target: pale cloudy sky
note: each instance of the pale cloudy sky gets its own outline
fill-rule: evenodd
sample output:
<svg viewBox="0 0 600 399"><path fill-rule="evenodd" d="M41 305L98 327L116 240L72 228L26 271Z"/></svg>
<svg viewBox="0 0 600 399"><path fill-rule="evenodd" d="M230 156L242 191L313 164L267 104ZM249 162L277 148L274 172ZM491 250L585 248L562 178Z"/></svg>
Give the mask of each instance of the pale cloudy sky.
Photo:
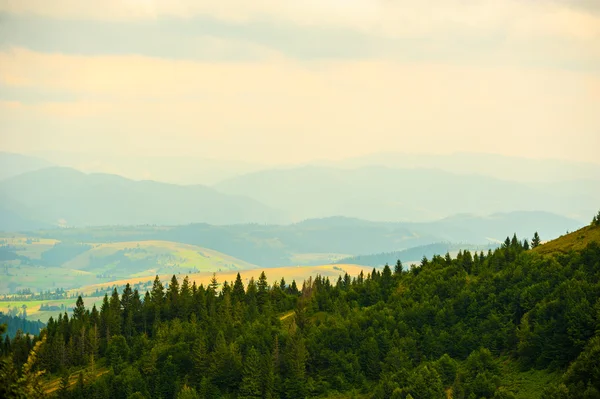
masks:
<svg viewBox="0 0 600 399"><path fill-rule="evenodd" d="M0 150L23 152L49 150L154 155L188 155L269 163L296 162L327 158L335 159L382 151L442 153L457 151L490 152L511 155L600 161L600 0L309 0L299 1L277 0L119 0L0 0Z"/></svg>

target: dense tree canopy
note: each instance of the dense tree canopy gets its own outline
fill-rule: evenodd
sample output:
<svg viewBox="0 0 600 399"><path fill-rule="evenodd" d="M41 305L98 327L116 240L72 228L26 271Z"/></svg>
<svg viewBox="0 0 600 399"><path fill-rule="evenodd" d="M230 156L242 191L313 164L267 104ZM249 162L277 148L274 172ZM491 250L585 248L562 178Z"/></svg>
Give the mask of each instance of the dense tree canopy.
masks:
<svg viewBox="0 0 600 399"><path fill-rule="evenodd" d="M565 375L546 387L544 398L598 398L600 383L597 360L600 355L600 246L594 241L582 250L545 255L528 250L528 243L513 236L495 251L479 252L460 251L456 257L436 255L407 271L399 264L354 277L345 275L333 282L319 275L304 282L301 289L283 280L270 286L265 273L245 285L239 275L233 283L214 280L206 287L173 277L166 288L157 276L150 292L143 295L127 286L123 292L105 296L101 309L86 309L78 299L72 318L65 314L51 320L38 338L20 334L2 343L3 371L18 379L35 343L45 340L38 350L37 368L59 378L66 375L63 386L50 394L60 397L130 398L294 398L334 396L361 396L379 398L445 398L451 393L453 398L511 398L518 394L505 384L500 357L527 368L556 370Z"/></svg>

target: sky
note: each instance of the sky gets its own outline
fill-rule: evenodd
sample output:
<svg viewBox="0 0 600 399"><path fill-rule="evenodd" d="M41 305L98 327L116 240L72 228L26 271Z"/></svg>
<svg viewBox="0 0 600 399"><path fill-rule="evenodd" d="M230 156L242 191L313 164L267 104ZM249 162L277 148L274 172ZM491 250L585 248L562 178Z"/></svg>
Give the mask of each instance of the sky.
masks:
<svg viewBox="0 0 600 399"><path fill-rule="evenodd" d="M430 153L481 152L533 158L556 158L600 163L600 0L426 0L307 0L303 1L271 0L120 0L89 1L85 0L0 0L0 150L24 153L47 151L146 156L193 156L267 164L293 163L321 159L340 159L380 152Z"/></svg>

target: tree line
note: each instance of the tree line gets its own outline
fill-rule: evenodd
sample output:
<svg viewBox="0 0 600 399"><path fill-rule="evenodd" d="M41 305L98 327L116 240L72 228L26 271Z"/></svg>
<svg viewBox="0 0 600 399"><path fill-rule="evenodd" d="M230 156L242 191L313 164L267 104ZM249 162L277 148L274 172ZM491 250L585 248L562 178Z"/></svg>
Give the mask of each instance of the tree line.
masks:
<svg viewBox="0 0 600 399"><path fill-rule="evenodd" d="M515 398L514 387L507 383L501 359L517 364L523 370L533 368L559 371L561 377L545 387L543 398L594 398L600 396L600 372L597 361L600 356L600 245L594 241L581 250L544 256L529 250L531 244L514 236L497 249L484 252L460 251L454 259L449 254L423 258L420 265L405 270L401 262L352 277L346 274L334 281L320 276L305 281L300 288L283 280L270 285L264 272L245 286L239 275L234 282L219 284L215 277L207 287L173 277L166 288L157 276L150 291L142 294L128 286L105 297L100 309L87 309L79 297L72 318L65 314L51 320L38 337L18 336L3 348L2 375L13 375L7 387L34 386L17 380L27 373L28 354L38 343L36 368L61 378L60 388L53 395L60 398L301 398L310 397L437 398ZM79 376L73 387L68 380L72 372ZM540 245L537 234L531 246Z"/></svg>

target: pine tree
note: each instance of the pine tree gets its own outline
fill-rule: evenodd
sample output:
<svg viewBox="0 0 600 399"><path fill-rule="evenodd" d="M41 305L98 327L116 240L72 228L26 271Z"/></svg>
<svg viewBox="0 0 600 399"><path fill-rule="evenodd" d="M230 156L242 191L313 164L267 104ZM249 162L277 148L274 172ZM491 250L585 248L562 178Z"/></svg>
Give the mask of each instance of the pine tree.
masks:
<svg viewBox="0 0 600 399"><path fill-rule="evenodd" d="M164 288L160 280L158 275L156 275L151 292L149 304L151 304L152 312L152 322L157 323L161 318L161 314L163 311L165 296L164 292Z"/></svg>
<svg viewBox="0 0 600 399"><path fill-rule="evenodd" d="M245 297L245 289L239 273L238 272L233 286L232 295L232 299L234 303L236 303L243 302Z"/></svg>
<svg viewBox="0 0 600 399"><path fill-rule="evenodd" d="M83 321L86 312L83 300L81 296L78 296L78 299L77 299L75 308L73 310L73 315L74 319L79 321Z"/></svg>
<svg viewBox="0 0 600 399"><path fill-rule="evenodd" d="M192 292L191 290L188 276L186 276L183 281L180 291L180 308L178 314L184 321L188 319L190 311L192 304Z"/></svg>
<svg viewBox="0 0 600 399"><path fill-rule="evenodd" d="M257 295L257 286L252 277L248 284L247 291L245 296L247 308L247 320L255 320L258 314Z"/></svg>
<svg viewBox="0 0 600 399"><path fill-rule="evenodd" d="M298 399L306 397L306 389L305 378L307 354L303 339L297 332L291 337L286 353L286 358L288 361L288 376L285 382L285 389L286 397L290 399Z"/></svg>
<svg viewBox="0 0 600 399"><path fill-rule="evenodd" d="M206 347L206 343L203 337L200 337L196 342L193 348L192 356L193 366L193 372L194 370L193 378L199 385L202 380L202 377L206 375L209 369L209 361L208 352Z"/></svg>
<svg viewBox="0 0 600 399"><path fill-rule="evenodd" d="M216 295L219 284L216 275L217 274L213 272L213 275L210 281L209 288L212 291L213 295Z"/></svg>
<svg viewBox="0 0 600 399"><path fill-rule="evenodd" d="M177 279L175 275L173 275L168 286L166 293L166 312L165 312L168 316L172 318L176 316L179 308L179 284Z"/></svg>
<svg viewBox="0 0 600 399"><path fill-rule="evenodd" d="M111 334L109 316L110 312L110 308L107 294L105 294L100 310L99 316L100 322L100 336L103 340L103 348L105 342L109 339Z"/></svg>
<svg viewBox="0 0 600 399"><path fill-rule="evenodd" d="M387 299L391 292L393 284L393 279L392 275L391 270L388 264L386 263L384 267L383 271L381 275L381 282L380 282L382 293L384 300L388 300Z"/></svg>
<svg viewBox="0 0 600 399"><path fill-rule="evenodd" d="M163 398L173 398L175 394L176 390L176 385L177 371L176 367L173 363L173 359L171 355L169 355L163 365L160 374L160 393Z"/></svg>
<svg viewBox="0 0 600 399"><path fill-rule="evenodd" d="M401 275L403 271L403 267L402 263L400 259L398 259L395 265L394 270L394 276L399 276Z"/></svg>
<svg viewBox="0 0 600 399"><path fill-rule="evenodd" d="M253 346L251 347L245 360L244 367L243 376L239 391L238 398L243 399L261 398L263 390L261 385L262 377L260 358L258 353Z"/></svg>
<svg viewBox="0 0 600 399"><path fill-rule="evenodd" d="M127 283L125 288L121 297L121 302L123 310L123 323L124 321L123 329L125 336L128 340L133 334L134 330L133 311L132 307L133 297L133 292L129 283Z"/></svg>
<svg viewBox="0 0 600 399"><path fill-rule="evenodd" d="M277 397L275 394L275 383L276 378L275 375L274 360L272 356L267 355L262 358L262 368L261 373L262 377L262 398L269 399Z"/></svg>
<svg viewBox="0 0 600 399"><path fill-rule="evenodd" d="M116 335L121 333L122 314L121 303L119 295L116 288L114 288L112 295L109 301L109 322L111 335Z"/></svg>
<svg viewBox="0 0 600 399"><path fill-rule="evenodd" d="M600 224L600 211L598 211L598 214L594 216L591 225L594 226L599 226Z"/></svg>
<svg viewBox="0 0 600 399"><path fill-rule="evenodd" d="M514 248L518 248L519 246L519 242L517 238L516 233L514 233L512 238L511 241L511 247Z"/></svg>
<svg viewBox="0 0 600 399"><path fill-rule="evenodd" d="M531 242L531 247L534 248L538 247L541 243L541 241L538 233L537 230L534 234L533 238Z"/></svg>
<svg viewBox="0 0 600 399"><path fill-rule="evenodd" d="M451 265L452 261L452 259L449 253L450 252L446 252L445 256L444 257L445 264L448 266Z"/></svg>
<svg viewBox="0 0 600 399"><path fill-rule="evenodd" d="M143 319L143 305L141 300L140 295L137 289L135 289L132 296L130 308L130 312L132 316L133 324L133 331L143 331L144 326Z"/></svg>
<svg viewBox="0 0 600 399"><path fill-rule="evenodd" d="M267 278L263 270L259 277L257 285L257 303L260 310L264 310L267 305L269 301L269 291L268 293L269 288Z"/></svg>

